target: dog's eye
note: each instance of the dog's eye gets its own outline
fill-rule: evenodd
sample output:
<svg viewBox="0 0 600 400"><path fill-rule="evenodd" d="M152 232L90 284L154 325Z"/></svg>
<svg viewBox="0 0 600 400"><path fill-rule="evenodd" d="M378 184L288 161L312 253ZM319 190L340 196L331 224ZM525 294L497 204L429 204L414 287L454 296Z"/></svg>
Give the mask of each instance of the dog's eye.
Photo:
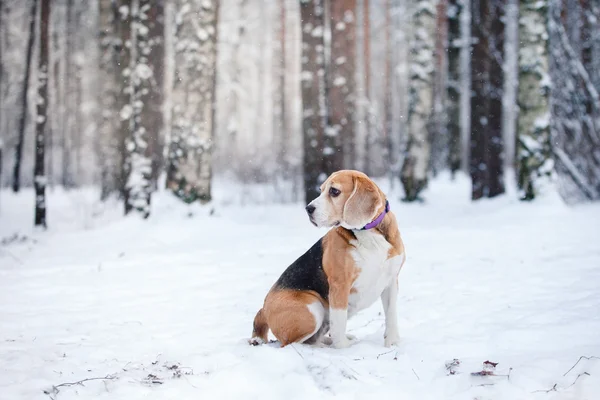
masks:
<svg viewBox="0 0 600 400"><path fill-rule="evenodd" d="M331 187L329 191L330 196L333 197L337 197L341 192L341 191L333 187Z"/></svg>

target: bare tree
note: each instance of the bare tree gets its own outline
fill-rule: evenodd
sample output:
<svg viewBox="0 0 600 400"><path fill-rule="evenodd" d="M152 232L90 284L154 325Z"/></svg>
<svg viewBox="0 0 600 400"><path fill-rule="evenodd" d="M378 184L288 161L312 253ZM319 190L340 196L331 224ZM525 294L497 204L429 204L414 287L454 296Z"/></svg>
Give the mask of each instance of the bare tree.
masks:
<svg viewBox="0 0 600 400"><path fill-rule="evenodd" d="M537 180L541 177L549 174L552 170L550 134L550 83L549 72L547 16L548 12L547 2L536 0L521 0L519 14L519 39L520 43L519 54L519 81L518 102L520 110L518 121L518 184L522 191L522 198L526 200L534 200L537 190Z"/></svg>
<svg viewBox="0 0 600 400"><path fill-rule="evenodd" d="M324 13L324 6L322 0L300 0L300 5L302 25L302 96L304 147L303 173L304 179L305 201L309 202L319 195L319 186L326 179L327 175L323 167L323 158L326 154L330 156L338 150L325 144L325 133L327 121L325 77L325 53L324 32L325 28Z"/></svg>
<svg viewBox="0 0 600 400"><path fill-rule="evenodd" d="M435 59L435 32L436 12L434 0L413 0L412 4L413 16L413 36L411 40L410 83L410 98L408 128L409 138L407 152L401 172L401 181L404 188L406 201L414 201L418 199L421 192L427 185L431 150L431 145L429 135L429 128L433 107L433 86Z"/></svg>
<svg viewBox="0 0 600 400"><path fill-rule="evenodd" d="M215 70L218 11L219 2L215 0L177 0L175 59L175 75L173 91L173 103L171 111L171 140L168 158L167 185L177 196L187 202L199 201L206 202L211 201L211 155L213 144L213 124L214 118L213 103L216 74Z"/></svg>
<svg viewBox="0 0 600 400"><path fill-rule="evenodd" d="M392 93L393 89L392 84L392 67L393 59L392 40L391 36L392 32L392 25L391 21L392 15L392 0L385 0L385 18L384 25L385 35L384 86L383 113L383 131L383 154L385 162L385 167L392 174L392 126L393 121L392 108Z"/></svg>
<svg viewBox="0 0 600 400"><path fill-rule="evenodd" d="M149 129L148 148L151 159L152 171L151 177L153 189L158 188L158 179L164 164L163 156L164 140L164 120L163 116L164 94L165 70L165 49L164 45L165 31L165 6L163 1L156 1L146 6L150 8L146 12L146 23L148 30L148 38L145 46L143 50L148 52L147 56L148 62L152 69L152 78L148 87L149 92L146 98L141 118L148 122L145 123ZM143 8L140 9L144 12Z"/></svg>
<svg viewBox="0 0 600 400"><path fill-rule="evenodd" d="M371 161L370 154L373 138L371 130L372 107L371 102L371 37L370 4L370 0L363 0L363 8L362 12L363 20L363 25L362 29L363 35L363 51L364 53L362 57L363 62L364 86L364 94L365 98L363 99L364 109L364 121L366 134L364 156L363 164L365 173L370 174L371 172Z"/></svg>
<svg viewBox="0 0 600 400"><path fill-rule="evenodd" d="M34 179L35 195L35 226L47 227L46 216L46 190L47 178L45 174L45 145L46 141L45 134L48 106L48 85L49 59L48 55L49 51L49 28L50 6L51 0L39 0L41 3L41 15L39 41L38 78L38 86L36 126Z"/></svg>
<svg viewBox="0 0 600 400"><path fill-rule="evenodd" d="M37 8L37 0L30 0L29 25L29 33L27 45L23 83L23 87L21 95L21 108L19 117L18 136L15 153L12 188L14 192L20 191L20 175L23 153L23 148L25 136L26 122L29 107L28 99L29 83L31 67L33 60L33 55L35 36L35 31Z"/></svg>
<svg viewBox="0 0 600 400"><path fill-rule="evenodd" d="M549 157L546 152L542 153L545 159L541 166L538 175L544 175L552 171L553 164L558 177L559 191L566 202L573 202L600 199L600 154L597 150L600 146L600 96L592 77L584 64L582 55L581 28L581 2L571 0L566 6L561 0L547 0L550 9L548 26L550 42L548 48L550 52L550 74L552 85L550 96L551 115L550 122L551 151L553 157ZM576 27L568 25L575 20Z"/></svg>
<svg viewBox="0 0 600 400"><path fill-rule="evenodd" d="M462 46L461 35L461 16L463 5L462 0L449 0L447 9L448 25L448 71L447 88L446 105L448 117L448 134L449 138L448 145L448 164L453 175L461 168L461 137L460 114L460 73L460 51Z"/></svg>
<svg viewBox="0 0 600 400"><path fill-rule="evenodd" d="M118 67L116 71L120 89L117 101L117 108L119 112L119 124L116 143L119 157L118 189L126 204L128 204L126 185L130 171L128 169L129 164L126 153L126 140L130 137L132 130L132 117L131 97L132 93L131 76L132 46L131 48L132 31L131 27L132 21L132 0L116 0L115 7L116 13L116 34L118 38L116 54L116 59Z"/></svg>
<svg viewBox="0 0 600 400"><path fill-rule="evenodd" d="M119 111L117 106L121 81L118 77L117 55L119 40L116 29L119 19L119 15L114 0L100 0L100 45L101 53L100 57L101 87L101 118L99 124L99 138L98 136L100 155L100 173L101 199L106 199L111 193L118 192L119 188L120 155L118 153L118 121Z"/></svg>
<svg viewBox="0 0 600 400"><path fill-rule="evenodd" d="M326 136L330 136L335 140L334 147L337 151L331 156L344 157L343 163L337 160L332 163L336 166L346 165L350 169L355 163L354 149L356 145L356 139L354 119L355 114L356 90L355 76L356 72L356 0L341 1L329 1L330 9L331 33L331 46L328 89L328 104L330 108L329 117L329 127Z"/></svg>
<svg viewBox="0 0 600 400"><path fill-rule="evenodd" d="M474 38L472 65L472 88L473 92L471 100L472 117L470 146L471 150L471 157L472 199L476 200L485 197L493 197L504 192L502 153L503 149L502 130L503 56L503 38L504 30L501 15L505 5L503 0L471 0L472 22L471 27Z"/></svg>
<svg viewBox="0 0 600 400"><path fill-rule="evenodd" d="M153 112L146 111L148 101L156 90L153 87L154 69L149 59L152 53L153 42L148 25L150 21L149 17L152 7L150 0L133 0L131 12L132 22L132 41L131 45L132 53L130 71L130 85L131 107L130 122L131 131L126 140L126 157L125 157L127 176L125 203L125 212L138 211L144 219L150 215L150 207L152 188L152 150L149 145L152 135L158 135L159 126L154 125L156 121Z"/></svg>

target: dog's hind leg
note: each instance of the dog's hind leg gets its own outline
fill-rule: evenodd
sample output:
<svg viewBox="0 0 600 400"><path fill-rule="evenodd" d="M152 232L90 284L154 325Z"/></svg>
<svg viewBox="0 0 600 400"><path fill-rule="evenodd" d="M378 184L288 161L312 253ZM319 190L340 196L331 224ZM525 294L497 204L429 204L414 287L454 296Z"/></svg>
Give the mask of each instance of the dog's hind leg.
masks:
<svg viewBox="0 0 600 400"><path fill-rule="evenodd" d="M252 337L249 341L249 344L256 346L257 345L263 344L268 342L268 335L269 327L265 313L263 309L261 308L256 315L254 320L253 327Z"/></svg>

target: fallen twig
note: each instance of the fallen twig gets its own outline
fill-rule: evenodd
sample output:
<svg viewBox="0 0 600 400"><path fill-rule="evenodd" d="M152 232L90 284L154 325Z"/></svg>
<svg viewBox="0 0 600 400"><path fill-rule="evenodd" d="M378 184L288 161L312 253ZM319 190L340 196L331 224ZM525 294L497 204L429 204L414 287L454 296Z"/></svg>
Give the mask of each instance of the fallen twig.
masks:
<svg viewBox="0 0 600 400"><path fill-rule="evenodd" d="M420 380L419 376L417 374L414 369L410 368L412 369L412 371L417 378L419 380Z"/></svg>
<svg viewBox="0 0 600 400"><path fill-rule="evenodd" d="M379 357L383 355L388 354L394 351L395 350L391 350L386 352L385 352L378 355L377 358L378 360L379 358Z"/></svg>
<svg viewBox="0 0 600 400"><path fill-rule="evenodd" d="M600 357L592 356L581 356L577 361L568 371L563 374L563 376L566 376L569 372L575 368L582 359L590 360L593 359L600 359Z"/></svg>
<svg viewBox="0 0 600 400"><path fill-rule="evenodd" d="M53 385L51 389L44 390L43 393L50 396L53 400L56 397L52 397L60 393L59 387L68 387L78 385L84 386L83 383L89 381L99 380L103 381L119 379L113 375L108 375L104 377L85 378L79 381L73 382L67 382L56 385Z"/></svg>
<svg viewBox="0 0 600 400"><path fill-rule="evenodd" d="M301 358L304 359L304 358L301 353L297 350L293 344L290 344L290 345Z"/></svg>
<svg viewBox="0 0 600 400"><path fill-rule="evenodd" d="M589 376L591 375L587 372L582 372L584 373L579 374L571 385L567 386L565 389L569 388L574 385L581 376L585 375Z"/></svg>
<svg viewBox="0 0 600 400"><path fill-rule="evenodd" d="M537 390L530 393L544 392L547 393L554 391L557 391L556 386L557 388L557 384L554 384L552 388L547 390Z"/></svg>

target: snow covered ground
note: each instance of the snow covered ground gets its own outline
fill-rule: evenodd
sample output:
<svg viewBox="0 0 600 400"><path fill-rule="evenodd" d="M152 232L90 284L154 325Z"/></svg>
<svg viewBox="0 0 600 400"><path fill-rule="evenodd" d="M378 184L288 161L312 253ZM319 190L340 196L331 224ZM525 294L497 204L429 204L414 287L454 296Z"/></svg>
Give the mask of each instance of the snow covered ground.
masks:
<svg viewBox="0 0 600 400"><path fill-rule="evenodd" d="M228 194L239 195L230 187L218 187L214 210L181 206L167 194L157 196L150 221L119 217L120 206L95 203L93 191L50 194L49 233L32 231L33 194L27 191L18 196L0 191L0 336L0 399L286 399L354 398L405 399L600 399L600 357L600 326L600 205L566 206L551 191L535 204L521 204L513 194L471 205L467 180L440 179L430 185L427 204L403 204L397 194L389 195L407 248L407 262L400 274L399 315L402 344L393 350L383 347L383 307L378 303L349 321L349 329L361 342L344 351L296 345L279 350L275 345L247 346L253 318L270 286L287 266L325 232L310 225L301 205L226 205ZM494 376L473 376L486 360L498 363ZM444 365L455 358L461 361L451 375ZM58 385L93 378L109 379L84 381L82 385Z"/></svg>

